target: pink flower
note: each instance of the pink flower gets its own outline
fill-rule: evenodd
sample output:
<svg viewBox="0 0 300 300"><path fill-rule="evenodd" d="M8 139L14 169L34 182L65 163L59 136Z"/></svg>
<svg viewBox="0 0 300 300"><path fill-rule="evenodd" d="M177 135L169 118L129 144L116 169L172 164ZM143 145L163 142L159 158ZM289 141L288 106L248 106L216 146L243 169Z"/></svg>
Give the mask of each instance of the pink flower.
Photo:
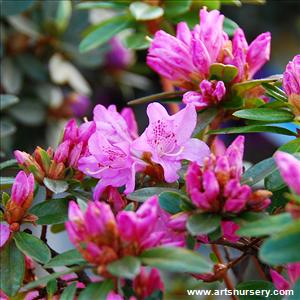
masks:
<svg viewBox="0 0 300 300"><path fill-rule="evenodd" d="M4 223L0 223L0 247L4 246L7 241L9 238L10 234L10 230L8 224Z"/></svg>
<svg viewBox="0 0 300 300"><path fill-rule="evenodd" d="M30 175L28 177L24 171L20 171L17 175L14 182L13 187L12 185L11 202L12 202L19 206L22 206L25 202L29 200L31 201L33 197L34 187L34 178L32 174L28 174Z"/></svg>
<svg viewBox="0 0 300 300"><path fill-rule="evenodd" d="M214 212L239 213L245 210L261 211L267 207L270 203L269 197L271 193L264 190L260 190L252 192L251 188L247 185L241 185L240 181L243 170L244 137L239 135L226 150L223 155L216 156L212 154L204 160L204 166L200 167L196 162L192 162L189 166L186 176L186 189L191 198L193 203L202 210L208 212Z"/></svg>
<svg viewBox="0 0 300 300"><path fill-rule="evenodd" d="M240 227L240 226L232 221L222 221L221 224L221 228L223 235L224 238L230 242L235 243L241 238L235 233Z"/></svg>
<svg viewBox="0 0 300 300"><path fill-rule="evenodd" d="M280 274L278 272L274 270L270 270L270 274L272 278L272 280L277 290L285 290L292 289L293 286L300 277L300 263L291 263L287 265L287 271L289 280L287 280Z"/></svg>
<svg viewBox="0 0 300 300"><path fill-rule="evenodd" d="M91 105L91 101L87 96L76 93L72 93L68 95L68 98L67 98L70 103L70 107L72 111L72 115L79 118L83 117L88 111Z"/></svg>
<svg viewBox="0 0 300 300"><path fill-rule="evenodd" d="M285 71L283 74L283 87L288 96L292 95L293 94L300 95L300 55L296 55L293 59L293 60L288 63L286 67Z"/></svg>
<svg viewBox="0 0 300 300"><path fill-rule="evenodd" d="M177 29L176 38L161 30L156 33L153 41L149 49L147 60L147 64L154 70L161 75L173 81L175 85L187 88L194 86L194 81L199 82L207 77L209 72L209 68L211 64L217 62L219 56L223 47L224 42L228 39L227 35L223 32L223 24L224 16L219 13L219 11L215 10L208 12L205 8L200 11L200 26L197 24L193 31L190 31L186 23L182 22L178 24Z"/></svg>
<svg viewBox="0 0 300 300"><path fill-rule="evenodd" d="M209 149L207 145L199 140L191 138L192 133L196 125L196 112L194 107L189 105L174 115L170 116L162 105L158 103L153 103L148 105L147 112L149 119L149 125L141 136L133 142L133 151L143 152L147 152L151 154L151 160L155 163L161 165L164 171L164 177L167 182L175 182L179 177L177 173L181 166L181 160L185 159L187 160L196 161L200 164L203 164L203 158L209 154Z"/></svg>
<svg viewBox="0 0 300 300"><path fill-rule="evenodd" d="M154 268L149 271L147 271L145 267L142 267L139 275L134 279L133 284L133 288L135 292L139 299L143 300L144 299L151 296L154 292L159 290L163 291L164 289L164 284L162 280L161 279L160 274L158 270Z"/></svg>
<svg viewBox="0 0 300 300"><path fill-rule="evenodd" d="M124 108L123 108L120 114L124 119L127 124L128 130L129 133L133 140L134 139L138 137L138 128L136 120L134 114L133 110L130 108L126 108L128 107Z"/></svg>
<svg viewBox="0 0 300 300"><path fill-rule="evenodd" d="M242 29L238 28L234 34L232 45L232 52L233 58L226 60L226 63L232 64L236 66L239 70L238 75L235 81L241 81L251 79L260 68L269 60L270 56L270 48L271 36L269 32L263 33L261 34L248 46L244 33Z"/></svg>
<svg viewBox="0 0 300 300"><path fill-rule="evenodd" d="M183 103L188 104L193 104L196 108L198 110L204 109L204 108L218 104L223 98L226 92L225 84L221 81L214 82L206 80L204 80L200 83L199 88L200 86L201 93L194 91L190 91L184 94L183 97Z"/></svg>
<svg viewBox="0 0 300 300"><path fill-rule="evenodd" d="M295 192L300 195L300 161L293 156L293 155L283 152L278 151L275 155L275 160L281 174L284 180L291 189Z"/></svg>

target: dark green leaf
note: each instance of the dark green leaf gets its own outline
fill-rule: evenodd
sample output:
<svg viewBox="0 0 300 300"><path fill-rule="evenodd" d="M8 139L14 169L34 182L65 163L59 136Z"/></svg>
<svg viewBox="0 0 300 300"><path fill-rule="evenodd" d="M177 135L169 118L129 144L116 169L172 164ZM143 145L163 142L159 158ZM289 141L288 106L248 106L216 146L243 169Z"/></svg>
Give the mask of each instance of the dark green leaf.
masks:
<svg viewBox="0 0 300 300"><path fill-rule="evenodd" d="M224 82L229 82L233 80L237 75L238 74L238 70L235 66L231 65L225 65L221 63L215 63L210 66L210 68L209 75L211 79L220 80Z"/></svg>
<svg viewBox="0 0 300 300"><path fill-rule="evenodd" d="M233 36L234 33L237 28L239 28L239 25L232 20L228 18L225 17L223 25L224 32L225 31L229 36Z"/></svg>
<svg viewBox="0 0 300 300"><path fill-rule="evenodd" d="M1 11L1 16L5 16L16 15L21 13L24 11L25 11L31 7L35 1L36 0L24 0L20 1L16 0L11 0L7 1L3 1L1 4L1 8L0 13Z"/></svg>
<svg viewBox="0 0 300 300"><path fill-rule="evenodd" d="M130 22L127 17L122 16L118 16L116 17L110 18L110 19L101 23L95 27L92 31L87 34L81 42L79 46L80 52L86 52L96 48L109 40L118 33L129 27L130 23Z"/></svg>
<svg viewBox="0 0 300 300"><path fill-rule="evenodd" d="M27 284L22 288L25 290L30 290L38 286L42 285L46 285L49 281L57 278L62 276L63 275L69 274L80 270L83 268L81 267L76 266L68 269L64 271L58 272L53 273L44 277L38 279Z"/></svg>
<svg viewBox="0 0 300 300"><path fill-rule="evenodd" d="M198 113L197 116L197 124L192 135L194 137L196 136L202 131L213 121L216 116L218 112L219 111L215 108L211 108L207 109Z"/></svg>
<svg viewBox="0 0 300 300"><path fill-rule="evenodd" d="M236 110L241 108L245 106L245 99L239 96L232 96L231 98L221 102L221 106L226 109L232 110Z"/></svg>
<svg viewBox="0 0 300 300"><path fill-rule="evenodd" d="M81 264L86 262L84 258L81 255L75 248L74 250L70 250L60 254L52 258L45 266L46 268L71 265L77 264Z"/></svg>
<svg viewBox="0 0 300 300"><path fill-rule="evenodd" d="M113 262L107 266L108 271L113 275L119 277L130 279L134 279L139 273L141 265L141 263L139 259L135 257L130 256L126 256L121 259Z"/></svg>
<svg viewBox="0 0 300 300"><path fill-rule="evenodd" d="M273 291L275 290L274 286L271 282L265 281L260 281L256 280L258 281L251 281L239 283L236 288L237 290L244 291L245 289L245 292L241 292L242 295L238 296L240 300L260 300L266 297L267 296L265 291L269 291L272 296L268 299L275 300L279 300L282 298L279 296L273 295ZM262 292L265 292L263 296Z"/></svg>
<svg viewBox="0 0 300 300"><path fill-rule="evenodd" d="M279 101L283 102L287 102L288 100L287 96L281 89L276 86L269 83L263 83L262 85L266 90L266 94L271 97Z"/></svg>
<svg viewBox="0 0 300 300"><path fill-rule="evenodd" d="M153 6L144 2L141 2L137 1L130 4L129 9L134 18L138 21L146 21L156 19L160 17L164 14L164 9L158 6Z"/></svg>
<svg viewBox="0 0 300 300"><path fill-rule="evenodd" d="M122 1L115 2L109 1L111 2L105 1L86 1L88 2L83 2L76 5L76 8L79 9L83 10L88 9L98 9L102 8L106 9L123 9L127 7L127 3Z"/></svg>
<svg viewBox="0 0 300 300"><path fill-rule="evenodd" d="M286 135L291 136L296 136L296 133L285 128L276 126L258 125L250 125L248 126L234 127L218 129L219 130L212 130L207 133L208 134L226 134L245 133L264 132L268 132Z"/></svg>
<svg viewBox="0 0 300 300"><path fill-rule="evenodd" d="M55 180L45 177L43 181L43 182L48 189L55 193L61 193L65 192L68 188L68 183L66 181L60 180Z"/></svg>
<svg viewBox="0 0 300 300"><path fill-rule="evenodd" d="M102 282L98 282L89 284L80 294L78 298L78 300L89 300L93 299L102 300L106 300L109 292L114 289L114 284L112 280L109 279Z"/></svg>
<svg viewBox="0 0 300 300"><path fill-rule="evenodd" d="M46 288L47 294L50 296L52 296L56 293L57 289L57 283L56 279L54 279L50 280L47 284Z"/></svg>
<svg viewBox="0 0 300 300"><path fill-rule="evenodd" d="M0 288L3 292L9 296L14 296L18 291L22 284L24 276L25 268L25 263L24 256L19 250L16 246L14 240L9 241L2 249L1 247L0 256Z"/></svg>
<svg viewBox="0 0 300 300"><path fill-rule="evenodd" d="M293 295L290 295L288 298L288 300L299 300L300 298L300 278L298 278L298 280L296 282L293 286Z"/></svg>
<svg viewBox="0 0 300 300"><path fill-rule="evenodd" d="M74 282L73 283L66 287L60 297L60 300L68 300L75 299L76 290L76 286L77 284L78 283Z"/></svg>
<svg viewBox="0 0 300 300"><path fill-rule="evenodd" d="M16 96L12 95L7 95L1 94L0 97L0 111L2 111L9 107L14 105L19 102L19 100Z"/></svg>
<svg viewBox="0 0 300 300"><path fill-rule="evenodd" d="M232 86L233 91L237 92L238 94L242 94L247 91L255 87L262 85L262 83L272 83L277 81L281 78L278 77L278 78L274 76L274 77L267 78L263 79L258 79L247 81L241 83L237 83Z"/></svg>
<svg viewBox="0 0 300 300"><path fill-rule="evenodd" d="M5 161L1 163L0 164L0 170L6 169L7 168L16 167L17 165L17 161L15 159L11 159L6 161Z"/></svg>
<svg viewBox="0 0 300 300"><path fill-rule="evenodd" d="M69 200L67 199L51 199L36 205L30 209L30 213L35 215L38 217L37 224L41 225L46 224L57 224L66 222L68 220L67 216L68 212L68 204Z"/></svg>
<svg viewBox="0 0 300 300"><path fill-rule="evenodd" d="M166 211L172 214L175 214L181 212L181 206L180 208L181 201L183 196L179 193L167 191L163 192L159 195L159 201L160 207L164 209Z"/></svg>
<svg viewBox="0 0 300 300"><path fill-rule="evenodd" d="M280 232L284 227L288 225L292 222L292 218L290 214L288 213L282 213L282 214L271 216L266 217L262 219L252 222L250 222L240 228L237 232L238 235L245 236L249 236L256 237L269 235Z"/></svg>
<svg viewBox="0 0 300 300"><path fill-rule="evenodd" d="M50 260L51 256L50 250L44 242L31 234L29 234L25 232L18 232L14 234L14 239L18 248L26 255L41 263L45 264L46 263Z"/></svg>
<svg viewBox="0 0 300 300"><path fill-rule="evenodd" d="M123 40L125 47L136 50L147 49L150 45L150 41L146 39L146 34L144 33L136 33L129 35Z"/></svg>
<svg viewBox="0 0 300 300"><path fill-rule="evenodd" d="M272 265L278 265L295 262L300 262L300 222L296 221L291 224L283 229L280 233L275 234L268 239L264 242L260 249L259 256L262 261Z"/></svg>
<svg viewBox="0 0 300 300"><path fill-rule="evenodd" d="M128 195L127 194L127 199L134 201L140 202L144 202L150 197L155 195L159 196L159 194L163 192L168 191L178 192L178 190L173 188L159 187L148 187L150 188L145 188L139 189Z"/></svg>
<svg viewBox="0 0 300 300"><path fill-rule="evenodd" d="M192 0L186 0L176 1L176 2L173 0L165 0L164 2L165 8L164 7L165 14L164 12L165 17L170 18L186 13L190 8L192 3Z"/></svg>
<svg viewBox="0 0 300 300"><path fill-rule="evenodd" d="M220 225L221 220L221 216L213 214L199 213L194 215L193 215L188 219L187 226L188 231L193 235L198 235L207 234L212 232L216 230Z"/></svg>
<svg viewBox="0 0 300 300"><path fill-rule="evenodd" d="M15 133L16 131L16 127L9 119L3 120L1 120L0 125L0 138L2 139L7 137Z"/></svg>
<svg viewBox="0 0 300 300"><path fill-rule="evenodd" d="M213 266L210 261L206 258L195 252L185 249L181 248L163 247L159 247L155 248L149 249L143 252L140 257L143 263L147 265L172 272L206 273L211 272Z"/></svg>
<svg viewBox="0 0 300 300"><path fill-rule="evenodd" d="M273 123L277 123L288 122L293 121L294 117L294 115L290 112L286 110L279 109L261 108L253 108L251 109L245 109L237 111L232 114L235 116L244 119L245 119L268 122Z"/></svg>

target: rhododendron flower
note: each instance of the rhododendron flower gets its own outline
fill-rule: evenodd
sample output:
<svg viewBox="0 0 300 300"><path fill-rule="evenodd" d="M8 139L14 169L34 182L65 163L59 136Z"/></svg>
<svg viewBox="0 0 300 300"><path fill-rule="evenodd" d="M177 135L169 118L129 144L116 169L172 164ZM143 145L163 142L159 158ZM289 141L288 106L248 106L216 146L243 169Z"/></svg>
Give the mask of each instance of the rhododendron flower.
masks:
<svg viewBox="0 0 300 300"><path fill-rule="evenodd" d="M271 201L268 197L272 195L270 192L263 190L252 191L249 185L241 185L240 182L243 169L244 136L239 136L227 149L224 155L219 156L211 155L205 159L204 166L201 168L196 162L192 162L189 166L186 176L186 186L188 194L190 195L193 203L203 211L212 212L239 213L245 210L261 211L267 207Z"/></svg>
<svg viewBox="0 0 300 300"><path fill-rule="evenodd" d="M157 197L151 197L136 212L124 211L120 212L116 218L113 214L109 205L100 201L89 202L86 212L83 214L76 203L71 201L69 205L69 220L66 224L66 226L70 239L82 254L85 259L98 266L98 270L100 274L105 275L106 273L105 266L109 263L122 257L128 255L137 256L144 250L162 244L161 239L164 233L156 230L159 218L158 211L158 201Z"/></svg>
<svg viewBox="0 0 300 300"><path fill-rule="evenodd" d="M174 115L170 116L162 105L158 103L153 103L147 106L147 114L149 118L149 125L141 136L133 142L133 150L142 153L151 153L151 160L155 163L161 165L164 171L164 177L167 182L175 182L179 177L177 173L181 166L181 161L184 159L197 162L201 165L205 156L209 155L209 148L205 143L197 139L191 138L192 133L196 125L196 119L197 117L195 109L192 105L188 105L183 109Z"/></svg>
<svg viewBox="0 0 300 300"><path fill-rule="evenodd" d="M300 55L296 55L287 65L284 73L283 74L283 87L285 91L288 96L289 102L292 105L294 113L298 116L300 115Z"/></svg>
<svg viewBox="0 0 300 300"><path fill-rule="evenodd" d="M293 288L293 286L300 277L300 263L289 263L291 264L287 264L287 271L289 280L285 279L281 274L274 270L270 270L270 274L272 278L272 280L277 290L288 290Z"/></svg>
<svg viewBox="0 0 300 300"><path fill-rule="evenodd" d="M200 86L201 93L194 91L190 91L184 94L183 96L183 100L182 101L186 104L193 104L196 108L198 110L204 109L204 108L218 104L223 98L226 92L225 84L221 81L214 82L212 81L204 80L200 83L199 88Z"/></svg>
<svg viewBox="0 0 300 300"><path fill-rule="evenodd" d="M232 56L230 56L225 59L225 63L228 63L234 65L238 68L238 75L235 79L235 81L242 81L251 79L260 68L269 60L270 56L270 51L271 33L267 32L261 34L248 46L244 33L242 29L239 28L235 31L232 43Z"/></svg>
<svg viewBox="0 0 300 300"><path fill-rule="evenodd" d="M156 33L153 41L149 49L147 60L147 64L154 70L161 75L173 81L174 84L182 87L189 88L193 87L195 82L199 82L208 77L210 64L217 62L224 44L229 39L223 29L223 25L224 17L219 11L215 10L208 12L204 7L200 12L200 25L196 25L193 31L190 31L186 23L182 22L178 24L176 38L161 30Z"/></svg>
<svg viewBox="0 0 300 300"><path fill-rule="evenodd" d="M240 227L240 226L232 221L222 221L221 223L221 227L223 238L224 238L230 242L234 242L233 243L237 242L240 238L236 233L236 232Z"/></svg>
<svg viewBox="0 0 300 300"><path fill-rule="evenodd" d="M5 223L0 223L0 247L4 246L7 241L8 240L10 235L10 231L9 226Z"/></svg>
<svg viewBox="0 0 300 300"><path fill-rule="evenodd" d="M71 93L67 95L66 102L69 106L70 107L71 115L76 117L79 118L84 117L87 113L91 105L91 101L90 98L82 94L75 93Z"/></svg>
<svg viewBox="0 0 300 300"><path fill-rule="evenodd" d="M20 171L15 178L12 188L11 197L5 206L4 217L6 221L10 224L21 222L27 211L31 205L33 199L34 189L34 178L31 173L27 176L24 171Z"/></svg>

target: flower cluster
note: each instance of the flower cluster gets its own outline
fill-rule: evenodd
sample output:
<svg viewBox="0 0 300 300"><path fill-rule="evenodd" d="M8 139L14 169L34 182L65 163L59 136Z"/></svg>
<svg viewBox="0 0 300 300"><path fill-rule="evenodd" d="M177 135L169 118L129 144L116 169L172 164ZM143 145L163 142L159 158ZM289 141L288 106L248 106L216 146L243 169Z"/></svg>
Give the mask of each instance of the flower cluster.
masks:
<svg viewBox="0 0 300 300"><path fill-rule="evenodd" d="M226 89L223 82L214 80L208 81L210 78L210 68L212 64L217 63L234 66L237 68L237 75L233 78L233 82L239 82L251 79L260 68L269 60L270 52L270 45L271 37L269 31L260 35L248 46L243 30L239 28L235 32L232 42L224 31L223 26L224 17L219 11L215 10L208 12L204 7L200 12L200 25L196 25L194 29L190 30L185 22L181 22L177 26L176 38L161 30L157 31L148 52L147 61L148 65L155 71L164 77L172 81L173 85L189 90L193 90L193 92L187 92L183 98L183 103L193 103L198 109L217 104L223 99L226 93Z"/></svg>
<svg viewBox="0 0 300 300"><path fill-rule="evenodd" d="M264 210L272 201L268 198L273 194L265 190L257 190L253 192L250 186L240 183L243 170L244 137L239 135L226 150L224 155L216 156L212 154L204 160L204 166L200 167L197 163L193 162L189 165L186 178L187 191L191 198L194 205L204 212L225 213L230 213L237 214L245 210L258 211Z"/></svg>
<svg viewBox="0 0 300 300"><path fill-rule="evenodd" d="M149 125L141 136L138 137L136 122L132 113L129 109L123 110L120 115L116 110L116 106L110 106L106 109L103 105L97 105L94 110L94 121L96 125L96 131L91 136L88 142L88 155L79 159L79 170L88 175L100 179L95 190L94 198L98 199L105 189L109 186L117 187L126 186L125 193L133 192L135 185L135 176L136 172L142 172L153 175L155 172L157 177L168 182L175 182L179 177L177 173L181 166L181 161L184 159L197 162L202 165L203 158L209 154L209 149L206 144L199 140L191 138L192 133L196 125L196 112L194 106L188 105L179 112L169 117L169 115L164 107L158 103L153 103L148 106L147 111L149 119Z"/></svg>
<svg viewBox="0 0 300 300"><path fill-rule="evenodd" d="M43 183L43 179L46 177L52 179L63 179L67 175L67 171L71 168L76 172L79 158L87 153L87 147L88 139L95 130L95 124L92 122L88 122L84 123L78 127L75 120L72 119L66 124L62 141L54 152L52 148L48 148L47 151L38 146L32 155L18 150L17 149L14 153L18 162L23 169L33 174L35 178L39 183ZM82 177L81 173L75 172L74 176L75 178Z"/></svg>
<svg viewBox="0 0 300 300"><path fill-rule="evenodd" d="M98 274L107 275L106 266L110 263L125 256L138 256L143 250L160 245L164 232L159 230L158 225L159 218L157 197L152 197L147 200L136 212L128 211L119 212L115 218L109 205L100 201L89 202L86 212L83 214L75 202L71 202L69 206L69 221L65 224L70 238L86 260L98 266Z"/></svg>

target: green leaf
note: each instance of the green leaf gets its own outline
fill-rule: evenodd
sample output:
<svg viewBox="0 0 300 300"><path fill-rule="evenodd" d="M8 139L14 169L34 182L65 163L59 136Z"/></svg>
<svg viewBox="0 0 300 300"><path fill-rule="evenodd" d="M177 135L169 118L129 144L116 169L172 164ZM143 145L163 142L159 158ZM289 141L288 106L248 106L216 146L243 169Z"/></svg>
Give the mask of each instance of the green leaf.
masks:
<svg viewBox="0 0 300 300"><path fill-rule="evenodd" d="M127 199L134 201L140 202L144 202L150 197L155 195L159 196L162 192L169 191L178 192L178 190L173 188L159 187L148 187L150 188L145 188L139 189L128 195L127 194Z"/></svg>
<svg viewBox="0 0 300 300"><path fill-rule="evenodd" d="M105 43L118 33L129 27L130 23L131 23L129 19L125 16L117 16L105 21L96 26L93 30L88 33L81 42L79 46L80 52L86 52L96 48Z"/></svg>
<svg viewBox="0 0 300 300"><path fill-rule="evenodd" d="M76 266L77 267L70 268L64 271L58 272L56 272L38 279L29 283L24 286L23 287L24 290L30 290L38 286L42 285L46 285L49 281L57 278L62 276L63 275L69 274L80 270L82 269L82 267Z"/></svg>
<svg viewBox="0 0 300 300"><path fill-rule="evenodd" d="M294 117L294 115L290 112L286 110L279 109L261 108L253 108L251 109L245 109L237 111L232 114L235 116L244 119L245 119L268 122L273 123L277 123L288 122L293 121Z"/></svg>
<svg viewBox="0 0 300 300"><path fill-rule="evenodd" d="M300 221L296 221L286 227L279 233L275 234L265 241L261 247L259 252L259 256L262 261L272 265L278 265L295 262L300 262Z"/></svg>
<svg viewBox="0 0 300 300"><path fill-rule="evenodd" d="M300 298L300 278L298 278L298 279L294 285L293 288L293 295L290 295L288 298L288 300L299 300Z"/></svg>
<svg viewBox="0 0 300 300"><path fill-rule="evenodd" d="M242 290L248 291L248 293L244 292L241 292L242 295L239 295L239 300L260 300L266 297L266 292L263 296L262 292L270 291L270 295L272 295L269 299L275 300L279 300L282 298L279 296L273 295L273 292L275 289L274 285L271 282L259 280L256 281L252 280L254 281L243 282L238 284L236 287L237 290L244 291ZM251 291L252 293L249 292ZM260 292L259 294L257 293Z"/></svg>
<svg viewBox="0 0 300 300"><path fill-rule="evenodd" d="M198 235L207 234L212 232L216 230L220 225L221 220L221 216L213 214L199 213L189 217L187 223L187 228L189 232L193 235Z"/></svg>
<svg viewBox="0 0 300 300"><path fill-rule="evenodd" d="M174 2L174 0L165 0L164 3L165 7L164 8L164 13L165 17L170 18L183 14L189 11L190 8L192 4L192 0L183 0Z"/></svg>
<svg viewBox="0 0 300 300"><path fill-rule="evenodd" d="M160 269L165 270L172 272L205 273L211 272L213 267L212 263L208 259L193 251L181 248L163 247L159 247L146 250L140 255L140 257L143 263L152 267L156 267Z"/></svg>
<svg viewBox="0 0 300 300"><path fill-rule="evenodd" d="M51 256L50 250L49 249L47 245L41 240L31 234L29 234L25 232L18 232L14 234L14 239L18 248L26 255L41 263L46 263L50 260Z"/></svg>
<svg viewBox="0 0 300 300"><path fill-rule="evenodd" d="M62 1L59 1L58 5L56 18L55 22L60 32L63 32L67 27L71 17L72 11L72 4L70 0L66 0Z"/></svg>
<svg viewBox="0 0 300 300"><path fill-rule="evenodd" d="M122 1L115 2L109 1L111 2L105 1L86 1L88 2L83 2L76 5L76 8L81 10L98 9L104 8L105 9L123 9L127 7L127 3Z"/></svg>
<svg viewBox="0 0 300 300"><path fill-rule="evenodd" d="M9 107L14 105L19 102L19 98L13 95L7 95L1 94L0 97L0 111L2 111L8 108Z"/></svg>
<svg viewBox="0 0 300 300"><path fill-rule="evenodd" d="M102 282L98 282L89 284L80 294L78 298L78 300L89 300L93 299L102 300L106 300L109 292L114 289L114 285L113 280L109 279Z"/></svg>
<svg viewBox="0 0 300 300"><path fill-rule="evenodd" d="M1 190L7 189L8 188L12 186L14 182L15 179L12 177L0 177L0 184Z"/></svg>
<svg viewBox="0 0 300 300"><path fill-rule="evenodd" d="M226 17L225 17L224 21L223 26L224 31L230 36L234 36L233 35L235 31L235 30L239 28L239 25L235 22L232 20Z"/></svg>
<svg viewBox="0 0 300 300"><path fill-rule="evenodd" d="M0 12L1 16L5 16L16 15L22 13L22 12L27 10L32 6L35 1L36 0L24 0L20 1L16 0L11 0L7 1L1 1L1 8Z"/></svg>
<svg viewBox="0 0 300 300"><path fill-rule="evenodd" d="M232 86L232 90L238 93L238 94L242 94L251 89L258 86L262 85L262 83L272 83L277 81L281 79L282 77L283 76L278 77L274 76L273 77L262 79L258 79L247 81L241 83L237 83Z"/></svg>
<svg viewBox="0 0 300 300"><path fill-rule="evenodd" d="M60 297L60 300L68 300L75 299L75 297L77 286L76 288L77 283L75 282L73 282L73 283L66 287Z"/></svg>
<svg viewBox="0 0 300 300"><path fill-rule="evenodd" d="M0 123L0 138L2 139L7 137L15 133L16 131L16 126L8 119L2 119Z"/></svg>
<svg viewBox="0 0 300 300"><path fill-rule="evenodd" d="M68 190L68 183L66 181L60 180L55 180L45 177L43 181L43 182L48 189L55 193L62 193Z"/></svg>
<svg viewBox="0 0 300 300"><path fill-rule="evenodd" d="M181 205L180 207L181 201L183 196L179 193L167 191L163 192L159 195L159 201L160 207L171 214L175 214L181 212Z"/></svg>
<svg viewBox="0 0 300 300"><path fill-rule="evenodd" d="M68 204L69 200L67 199L51 199L36 205L30 209L30 213L35 215L39 218L38 219L36 223L40 225L49 224L57 224L66 222L68 219L67 214L68 216Z"/></svg>
<svg viewBox="0 0 300 300"><path fill-rule="evenodd" d="M289 136L294 136L298 135L294 132L288 129L281 127L276 126L258 125L250 125L248 126L232 127L213 130L210 131L206 134L226 134L245 133L266 132L281 134Z"/></svg>
<svg viewBox="0 0 300 300"><path fill-rule="evenodd" d="M25 263L24 256L19 250L16 246L14 241L12 240L7 244L1 249L0 254L0 288L3 292L9 296L13 296L17 293L21 286L23 281L25 270Z"/></svg>
<svg viewBox="0 0 300 300"><path fill-rule="evenodd" d="M17 160L13 159L12 159L5 161L1 163L0 164L0 170L2 170L8 168L17 167Z"/></svg>
<svg viewBox="0 0 300 300"><path fill-rule="evenodd" d="M134 18L138 21L146 21L156 19L160 17L164 14L164 9L158 6L153 6L146 3L137 1L130 4L129 9Z"/></svg>
<svg viewBox="0 0 300 300"><path fill-rule="evenodd" d="M238 73L238 68L232 65L225 65L221 63L215 63L210 66L209 75L211 79L220 80L224 82L229 82L233 80L237 75Z"/></svg>
<svg viewBox="0 0 300 300"><path fill-rule="evenodd" d="M261 161L248 169L244 173L242 177L242 181L240 181L244 184L247 184L251 186L259 182L276 170L276 166L275 161L273 157Z"/></svg>
<svg viewBox="0 0 300 300"><path fill-rule="evenodd" d="M226 109L233 110L237 110L245 106L245 99L239 96L232 96L231 98L221 102L221 107L225 108Z"/></svg>
<svg viewBox="0 0 300 300"><path fill-rule="evenodd" d="M49 296L53 296L56 292L58 287L57 288L57 283L56 279L54 279L50 280L47 284L46 289L47 293Z"/></svg>
<svg viewBox="0 0 300 300"><path fill-rule="evenodd" d="M288 100L287 95L278 87L269 83L263 83L262 85L266 90L266 94L271 97L279 101L283 102L287 102Z"/></svg>
<svg viewBox="0 0 300 300"><path fill-rule="evenodd" d="M56 256L51 259L45 266L46 268L64 266L78 264L86 263L85 259L81 256L81 255L76 249L72 249L72 250L67 251Z"/></svg>
<svg viewBox="0 0 300 300"><path fill-rule="evenodd" d="M246 225L240 227L240 228L237 232L238 235L245 236L257 237L269 235L280 232L284 227L288 225L292 222L292 218L290 214L288 213L282 213L282 214L271 216L266 217L256 221L247 223Z"/></svg>
<svg viewBox="0 0 300 300"><path fill-rule="evenodd" d="M129 279L134 279L139 273L141 265L141 263L139 259L135 257L130 256L126 256L121 259L113 262L107 266L108 271L113 275L115 276L124 278Z"/></svg>
<svg viewBox="0 0 300 300"><path fill-rule="evenodd" d="M194 130L192 135L193 137L198 136L198 134L206 128L215 118L218 112L219 111L215 108L211 108L207 109L198 113L197 116L197 124L195 129Z"/></svg>
<svg viewBox="0 0 300 300"><path fill-rule="evenodd" d="M129 35L125 38L123 42L125 46L126 47L130 49L139 50L143 49L147 49L150 45L150 41L146 39L146 34L144 33L134 33L130 35Z"/></svg>

